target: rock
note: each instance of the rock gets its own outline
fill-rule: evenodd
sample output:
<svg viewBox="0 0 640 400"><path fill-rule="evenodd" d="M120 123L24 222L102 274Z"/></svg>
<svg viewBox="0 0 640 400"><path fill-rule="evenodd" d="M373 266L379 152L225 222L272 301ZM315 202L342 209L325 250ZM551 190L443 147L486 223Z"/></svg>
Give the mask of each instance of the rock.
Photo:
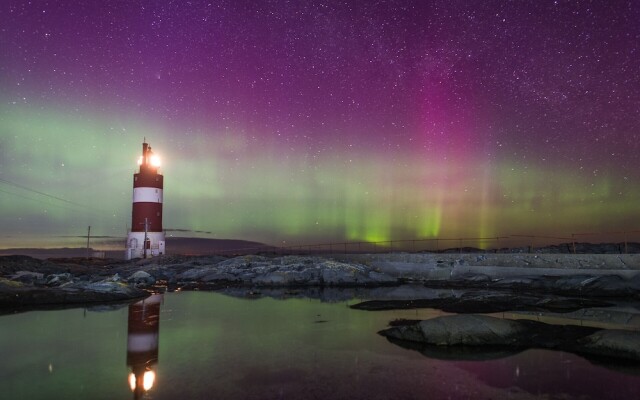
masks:
<svg viewBox="0 0 640 400"><path fill-rule="evenodd" d="M580 340L579 343L584 351L591 354L635 360L640 360L640 332L635 331L615 330L602 330L586 337Z"/></svg>
<svg viewBox="0 0 640 400"><path fill-rule="evenodd" d="M252 283L259 285L285 286L293 283L290 278L285 272L277 271L259 275L252 278Z"/></svg>
<svg viewBox="0 0 640 400"><path fill-rule="evenodd" d="M295 264L291 265L283 266L278 270L261 275L257 275L251 279L252 283L256 285L279 286L317 285L320 281L320 270L312 266L308 266L303 264Z"/></svg>
<svg viewBox="0 0 640 400"><path fill-rule="evenodd" d="M246 269L255 267L261 265L270 265L274 260L263 256L251 255L246 256L240 256L225 260L216 264L221 268L231 268L236 270L241 269Z"/></svg>
<svg viewBox="0 0 640 400"><path fill-rule="evenodd" d="M566 351L589 356L602 356L627 359L640 362L640 331L604 330L596 328L571 325L554 325L528 320L507 320L481 315L449 315L421 321L391 327L378 333L402 346L420 351L424 354L430 353L429 346L457 347L461 349L465 346L510 349L542 348Z"/></svg>
<svg viewBox="0 0 640 400"><path fill-rule="evenodd" d="M516 322L482 315L452 315L425 320L413 325L397 327L395 331L391 331L388 336L398 339L414 341L437 345L469 345L473 346L486 345L510 345L517 342L519 334L523 333L524 327Z"/></svg>
<svg viewBox="0 0 640 400"><path fill-rule="evenodd" d="M51 262L34 258L28 256L16 255L10 255L8 256L0 256L0 275L7 275L15 273L19 271L29 271L47 274L61 271L61 267Z"/></svg>
<svg viewBox="0 0 640 400"><path fill-rule="evenodd" d="M0 288L3 287L6 289L9 289L20 288L24 286L22 282L18 281L11 280L4 278L0 277Z"/></svg>
<svg viewBox="0 0 640 400"><path fill-rule="evenodd" d="M206 275L211 273L210 269L204 268L193 268L185 271L181 273L176 275L177 281L196 281Z"/></svg>
<svg viewBox="0 0 640 400"><path fill-rule="evenodd" d="M38 273L29 271L19 271L9 278L12 280L17 281L24 283L33 284L35 281L44 279L44 276L42 273Z"/></svg>
<svg viewBox="0 0 640 400"><path fill-rule="evenodd" d="M160 266L148 269L150 270L145 271L155 278L156 282L158 281L175 282L177 273L176 269Z"/></svg>
<svg viewBox="0 0 640 400"><path fill-rule="evenodd" d="M79 289L86 291L90 291L100 293L113 293L126 294L130 293L132 288L124 283L114 282L110 280L105 280L107 281L94 282L75 285L71 287L65 288L69 291L76 291Z"/></svg>
<svg viewBox="0 0 640 400"><path fill-rule="evenodd" d="M199 280L202 282L208 283L225 282L236 282L238 279L238 277L232 274L228 273L221 273L215 272L207 275L205 275Z"/></svg>
<svg viewBox="0 0 640 400"><path fill-rule="evenodd" d="M353 285L382 284L386 284L397 283L397 279L393 278L386 274L375 271L371 271L369 267L355 263L346 263L329 260L325 260L320 262L318 266L321 272L320 279L321 284L330 286Z"/></svg>
<svg viewBox="0 0 640 400"><path fill-rule="evenodd" d="M370 271L368 275L370 280L373 282L383 284L394 284L398 282L399 281L395 278L390 276L384 273L376 271Z"/></svg>
<svg viewBox="0 0 640 400"><path fill-rule="evenodd" d="M70 273L62 273L60 274L54 274L47 276L46 286L59 286L65 283L72 281L73 277Z"/></svg>
<svg viewBox="0 0 640 400"><path fill-rule="evenodd" d="M156 282L155 278L148 273L144 271L137 271L128 278L128 282L133 284L138 287L144 287L152 285Z"/></svg>
<svg viewBox="0 0 640 400"><path fill-rule="evenodd" d="M110 280L105 280L97 282L69 282L57 287L42 287L24 286L20 282L4 285L3 278L0 278L0 309L12 308L17 309L25 307L35 307L70 304L77 304L100 303L116 301L121 301L145 297L150 295L144 291L120 282L114 282Z"/></svg>
<svg viewBox="0 0 640 400"><path fill-rule="evenodd" d="M204 283L233 282L237 284L261 286L345 286L368 285L383 285L397 283L397 279L383 273L360 264L338 262L319 257L304 257L292 256L276 258L270 258L259 256L245 256L226 260L214 265L201 266L187 269L175 276L175 282Z"/></svg>
<svg viewBox="0 0 640 400"><path fill-rule="evenodd" d="M431 308L453 313L490 313L512 311L541 311L570 312L589 307L610 307L613 303L595 299L590 299L554 296L540 296L506 292L492 292L477 290L477 291L441 293L438 298L424 298L377 300L369 300L349 306L355 309L374 311L404 309Z"/></svg>

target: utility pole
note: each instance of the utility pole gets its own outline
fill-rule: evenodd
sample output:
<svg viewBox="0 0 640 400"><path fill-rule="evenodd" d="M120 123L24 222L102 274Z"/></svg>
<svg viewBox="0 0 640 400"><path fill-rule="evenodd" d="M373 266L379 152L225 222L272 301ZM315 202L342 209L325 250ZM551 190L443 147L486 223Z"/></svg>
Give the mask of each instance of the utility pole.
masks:
<svg viewBox="0 0 640 400"><path fill-rule="evenodd" d="M86 252L86 256L88 260L90 257L89 249L90 241L90 234L91 226L88 226L87 241Z"/></svg>
<svg viewBox="0 0 640 400"><path fill-rule="evenodd" d="M144 226L145 228L144 245L143 243L144 255L144 259L148 258L147 257L147 250L148 232L148 218L145 218Z"/></svg>

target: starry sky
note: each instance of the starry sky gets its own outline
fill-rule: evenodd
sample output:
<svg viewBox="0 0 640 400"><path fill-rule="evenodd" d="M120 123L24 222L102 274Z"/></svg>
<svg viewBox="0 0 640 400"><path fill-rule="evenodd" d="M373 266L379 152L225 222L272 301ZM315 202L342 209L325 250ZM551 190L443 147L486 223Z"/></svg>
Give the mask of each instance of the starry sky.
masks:
<svg viewBox="0 0 640 400"><path fill-rule="evenodd" d="M254 240L272 244L429 238L475 238L517 235L563 236L584 232L609 232L640 229L640 139L640 1L461 1L455 0L307 1L265 0L195 1L25 1L5 0L0 7L0 246L80 244L89 224L94 235L124 238L130 221L132 180L144 137L162 158L165 179L164 226L174 235Z"/></svg>

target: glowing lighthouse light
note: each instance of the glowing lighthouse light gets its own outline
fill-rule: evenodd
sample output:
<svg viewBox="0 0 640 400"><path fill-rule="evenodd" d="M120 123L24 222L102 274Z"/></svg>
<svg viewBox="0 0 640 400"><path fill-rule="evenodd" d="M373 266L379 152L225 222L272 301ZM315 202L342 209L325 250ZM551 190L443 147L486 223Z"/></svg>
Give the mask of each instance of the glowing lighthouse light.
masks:
<svg viewBox="0 0 640 400"><path fill-rule="evenodd" d="M160 164L160 158L154 154L150 146L145 141L142 145L142 155L138 158L139 172L134 174L133 189L133 199L131 228L128 232L125 259L154 257L165 254L165 237L162 226L163 181L163 177L158 171Z"/></svg>
<svg viewBox="0 0 640 400"><path fill-rule="evenodd" d="M155 167L159 167L161 166L161 162L159 157L156 155L152 155L150 161L151 165Z"/></svg>
<svg viewBox="0 0 640 400"><path fill-rule="evenodd" d="M152 155L150 158L149 163L154 167L160 167L161 165L161 161L158 155ZM137 162L139 166L143 164L144 161L143 156L140 156Z"/></svg>

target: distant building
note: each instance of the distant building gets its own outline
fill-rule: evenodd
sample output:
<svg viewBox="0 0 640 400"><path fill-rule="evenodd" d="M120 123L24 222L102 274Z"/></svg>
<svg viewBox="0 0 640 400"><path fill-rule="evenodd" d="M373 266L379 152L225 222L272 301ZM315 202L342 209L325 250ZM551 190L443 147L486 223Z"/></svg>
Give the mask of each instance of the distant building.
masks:
<svg viewBox="0 0 640 400"><path fill-rule="evenodd" d="M153 154L151 147L145 141L142 145L142 155L139 160L139 172L134 174L133 187L133 199L131 228L127 236L125 259L142 258L147 258L165 254L165 237L162 224L163 177L158 171L160 164L159 158Z"/></svg>
<svg viewBox="0 0 640 400"><path fill-rule="evenodd" d="M91 254L91 258L98 258L102 259L106 258L106 251L94 250L93 250Z"/></svg>

